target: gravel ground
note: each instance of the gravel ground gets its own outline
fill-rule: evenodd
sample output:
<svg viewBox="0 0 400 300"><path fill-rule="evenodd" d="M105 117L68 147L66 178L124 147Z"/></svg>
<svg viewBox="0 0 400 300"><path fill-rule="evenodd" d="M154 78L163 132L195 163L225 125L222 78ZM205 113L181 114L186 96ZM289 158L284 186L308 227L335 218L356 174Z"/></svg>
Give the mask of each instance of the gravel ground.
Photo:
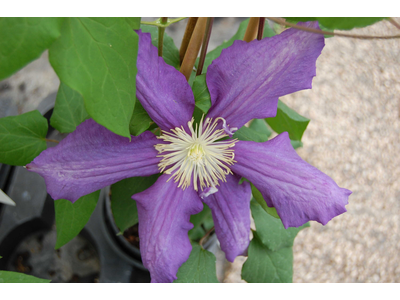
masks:
<svg viewBox="0 0 400 300"><path fill-rule="evenodd" d="M353 193L349 198L348 212L334 219L324 227L313 221L310 228L299 233L294 245L294 282L400 282L400 264L399 260L400 242L400 155L400 110L400 40L360 40L336 37L326 39L326 45L317 63L317 75L313 82L313 91L304 91L282 98L284 102L301 114L312 119L303 137L304 147L298 151L299 155L307 161L329 175L342 187L350 189ZM352 30L353 34L369 34L378 35L399 34L398 30L387 22L382 22L367 28Z"/></svg>
<svg viewBox="0 0 400 300"><path fill-rule="evenodd" d="M312 222L311 227L299 233L294 246L294 282L400 282L400 266L398 255L400 248L400 175L400 141L400 82L400 40L362 40L334 37L326 40L326 45L317 63L317 77L313 80L313 90L299 92L282 98L285 103L311 121L303 137L304 147L297 151L301 157L332 177L339 185L353 191L349 199L348 212L336 218L325 226ZM46 51L41 58L0 83L0 117L14 111L9 103L13 102L20 113L34 109L42 99L58 88L58 79L48 62ZM236 17L216 20L210 45L212 49L235 33L241 21ZM400 33L397 29L387 22L381 22L367 28L349 31L356 34L386 35ZM220 277L224 282L240 282L240 267L245 258L239 256L234 264L221 263L225 270ZM179 25L166 30L177 42L182 37L185 21Z"/></svg>
<svg viewBox="0 0 400 300"><path fill-rule="evenodd" d="M400 282L400 228L400 141L400 40L363 40L334 37L326 39L326 45L317 62L317 75L313 81L313 89L282 97L282 101L302 115L312 119L303 137L304 147L298 150L299 155L308 162L330 176L341 186L354 191L349 199L348 212L335 218L325 226L311 221L311 227L300 232L297 237L293 248L294 254L294 282ZM380 22L367 28L351 30L352 34L384 35L399 34L399 30L387 22ZM240 282L240 268L244 261L245 257L238 257L232 265L228 265L225 275L225 282ZM394 18L399 22L400 18Z"/></svg>

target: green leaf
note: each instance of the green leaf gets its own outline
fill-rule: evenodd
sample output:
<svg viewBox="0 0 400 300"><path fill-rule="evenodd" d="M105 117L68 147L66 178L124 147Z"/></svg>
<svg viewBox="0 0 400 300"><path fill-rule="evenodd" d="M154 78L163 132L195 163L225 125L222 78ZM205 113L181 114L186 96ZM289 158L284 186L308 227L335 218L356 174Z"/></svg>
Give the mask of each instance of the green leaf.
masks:
<svg viewBox="0 0 400 300"><path fill-rule="evenodd" d="M209 91L206 82L206 74L203 74L196 77L192 88L194 96L195 102L196 107L197 107L206 115L211 106L211 99Z"/></svg>
<svg viewBox="0 0 400 300"><path fill-rule="evenodd" d="M197 125L198 126L202 117L203 117L204 113L201 109L196 106L195 105L193 114L194 122L194 128Z"/></svg>
<svg viewBox="0 0 400 300"><path fill-rule="evenodd" d="M310 120L300 115L296 112L288 107L283 102L279 100L278 105L278 109L276 117L270 118L265 119L270 127L277 133L288 132L291 140L300 141L305 130Z"/></svg>
<svg viewBox="0 0 400 300"><path fill-rule="evenodd" d="M314 17L295 17L291 18L285 18L287 22L288 22L296 24L299 22L316 21L317 21L318 18ZM327 28L324 26L319 22L319 26L321 30L326 31L332 31L331 29ZM333 37L333 35L326 35L325 33L324 37L327 38Z"/></svg>
<svg viewBox="0 0 400 300"><path fill-rule="evenodd" d="M52 280L43 279L22 273L9 271L0 271L0 283L50 283L51 281Z"/></svg>
<svg viewBox="0 0 400 300"><path fill-rule="evenodd" d="M189 232L189 238L192 240L197 240L204 236L205 232L201 225L203 225L207 231L208 230L212 228L213 224L212 214L210 209L205 203L203 209L200 213L193 215L191 215L190 220L190 221L194 226Z"/></svg>
<svg viewBox="0 0 400 300"><path fill-rule="evenodd" d="M177 69L179 69L180 65L179 51L175 45L173 39L165 33L164 32L163 47L163 58L166 63L176 68ZM158 28L153 26L145 25L142 24L141 27L142 31L145 32L150 33L152 38L152 44L156 47L158 47Z"/></svg>
<svg viewBox="0 0 400 300"><path fill-rule="evenodd" d="M136 30L140 28L140 26L141 18L139 17L125 17L125 21L128 23L131 28L132 29Z"/></svg>
<svg viewBox="0 0 400 300"><path fill-rule="evenodd" d="M0 163L12 165L25 165L29 163L44 150L47 148L45 139L48 128L47 120L41 115L39 111L35 110L18 116L13 116L5 117L0 119Z"/></svg>
<svg viewBox="0 0 400 300"><path fill-rule="evenodd" d="M237 32L227 41L225 41L220 45L213 50L207 53L204 64L202 73L206 73L207 71L208 66L212 63L213 60L220 56L221 53L223 49L227 48L232 45L235 40L243 40L247 27L249 20L250 19L246 19L240 24ZM266 21L264 27L263 37L271 37L275 35L275 33L272 28L271 29ZM199 59L198 58L195 65L197 68L199 60Z"/></svg>
<svg viewBox="0 0 400 300"><path fill-rule="evenodd" d="M258 203L254 201L251 201L250 205L253 218L255 223L257 234L259 239L269 250L276 251L282 248L292 247L295 238L298 232L303 229L310 226L309 223L307 223L297 228L292 227L285 229L283 225L281 220L273 217L266 213Z"/></svg>
<svg viewBox="0 0 400 300"><path fill-rule="evenodd" d="M291 140L290 139L291 144L294 149L296 149L303 146L303 143L301 141Z"/></svg>
<svg viewBox="0 0 400 300"><path fill-rule="evenodd" d="M116 183L111 186L111 207L115 222L122 233L128 228L138 223L138 219L137 212L136 202L131 198L133 194L139 193L145 190L151 186L155 183L160 174L156 174L148 177L134 177L125 179Z"/></svg>
<svg viewBox="0 0 400 300"><path fill-rule="evenodd" d="M268 134L264 133L261 133L251 128L244 126L241 127L241 128L234 133L233 138L236 138L243 141L251 141L260 142L258 143L264 142L268 140Z"/></svg>
<svg viewBox="0 0 400 300"><path fill-rule="evenodd" d="M10 17L6 18L0 18L0 80L6 78L33 60L39 57L60 35L61 26L64 18L36 18L30 17L22 18Z"/></svg>
<svg viewBox="0 0 400 300"><path fill-rule="evenodd" d="M252 194L254 198L257 202L264 210L266 212L270 215L275 218L280 219L279 215L277 213L275 208L273 207L269 207L263 197L260 191L252 184L251 183Z"/></svg>
<svg viewBox="0 0 400 300"><path fill-rule="evenodd" d="M89 117L84 106L84 102L83 98L79 93L74 90L70 88L65 84L61 82L58 91L55 106L50 120L50 124L61 133L69 133L74 131L76 127Z"/></svg>
<svg viewBox="0 0 400 300"><path fill-rule="evenodd" d="M84 227L88 221L96 206L100 195L100 190L87 195L81 197L74 203L64 199L59 199L54 202L55 208L55 213L57 237L55 248L56 249L61 247L77 236Z"/></svg>
<svg viewBox="0 0 400 300"><path fill-rule="evenodd" d="M293 18L285 18L289 22L298 23L296 22L315 21L315 20L319 21L319 24L328 29L348 30L352 29L356 27L359 28L368 26L387 18L383 17L305 17L297 18L299 17Z"/></svg>
<svg viewBox="0 0 400 300"><path fill-rule="evenodd" d="M152 120L146 111L138 100L135 103L135 108L129 125L130 133L135 136L139 135L148 129L153 122Z"/></svg>
<svg viewBox="0 0 400 300"><path fill-rule="evenodd" d="M281 248L277 251L272 251L262 244L258 237L257 232L253 232L254 236L249 246L248 253L248 258L244 264L242 270L242 279L250 283L288 283L292 282L293 272L293 256L292 247Z"/></svg>
<svg viewBox="0 0 400 300"><path fill-rule="evenodd" d="M355 28L355 27L359 28L368 26L373 24L386 18L382 17L319 17L317 18L320 24L329 29L349 30Z"/></svg>
<svg viewBox="0 0 400 300"><path fill-rule="evenodd" d="M254 120L250 123L249 128L252 129L258 133L269 138L271 136L272 132L264 119L252 119Z"/></svg>
<svg viewBox="0 0 400 300"><path fill-rule="evenodd" d="M196 76L197 78L196 73L196 71L194 70L192 70L190 77L188 81L189 86L193 87L193 83L194 83Z"/></svg>
<svg viewBox="0 0 400 300"><path fill-rule="evenodd" d="M124 18L67 18L64 22L61 30L62 36L49 48L49 59L60 80L83 96L86 110L95 121L117 134L130 138L129 126L135 103L136 85L136 63L138 47L138 36L130 27Z"/></svg>
<svg viewBox="0 0 400 300"><path fill-rule="evenodd" d="M318 18L314 17L285 17L285 20L288 22L293 23L302 22L313 21L317 21Z"/></svg>
<svg viewBox="0 0 400 300"><path fill-rule="evenodd" d="M216 275L216 257L210 252L201 248L201 246L197 244L192 244L192 250L190 255L188 259L179 269L177 275L177 280L174 281L174 283L218 283Z"/></svg>

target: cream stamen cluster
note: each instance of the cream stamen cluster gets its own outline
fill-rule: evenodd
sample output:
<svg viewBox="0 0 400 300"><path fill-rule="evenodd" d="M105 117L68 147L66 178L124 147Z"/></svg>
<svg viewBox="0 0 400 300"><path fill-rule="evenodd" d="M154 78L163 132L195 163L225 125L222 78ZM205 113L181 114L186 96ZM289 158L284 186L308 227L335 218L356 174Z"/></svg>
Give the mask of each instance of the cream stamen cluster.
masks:
<svg viewBox="0 0 400 300"><path fill-rule="evenodd" d="M194 131L193 127L194 119L188 122L188 127L191 133L186 132L183 126L167 131L162 131L162 135L156 138L161 139L168 143L155 145L156 149L159 153L158 157L163 157L158 166L161 172L168 174L173 174L175 182L179 182L178 187L184 189L190 185L193 176L194 189L198 192L198 182L201 189L218 186L218 180L226 181L226 175L233 174L229 166L233 165L236 161L234 159L234 152L233 148L238 139L217 141L227 136L225 129L216 129L219 120L226 121L222 118L217 118L213 121L209 117L203 122L203 117Z"/></svg>

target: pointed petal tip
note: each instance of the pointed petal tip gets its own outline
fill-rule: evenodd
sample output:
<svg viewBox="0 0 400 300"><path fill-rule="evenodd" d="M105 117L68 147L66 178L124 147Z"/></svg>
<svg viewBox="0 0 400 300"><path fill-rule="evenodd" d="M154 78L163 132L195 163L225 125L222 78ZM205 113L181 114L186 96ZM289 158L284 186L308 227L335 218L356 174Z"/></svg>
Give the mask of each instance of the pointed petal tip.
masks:
<svg viewBox="0 0 400 300"><path fill-rule="evenodd" d="M146 33L140 30L136 31L139 36L139 46L137 63L136 90L136 96L153 121L164 130L169 130L176 127L179 127L191 120L195 104L193 92L184 75L172 66L166 63L162 57L158 56L158 50L152 43L152 39L150 33Z"/></svg>
<svg viewBox="0 0 400 300"><path fill-rule="evenodd" d="M223 117L233 127L239 128L251 119L272 117L276 114L278 98L300 90L312 88L312 80L316 73L316 61L324 46L324 37L319 34L315 34L290 28L278 35L260 40L255 40L248 43L243 41L236 41L229 47L223 50L220 56L214 60L208 68L206 80L211 97L212 106L208 112L208 117ZM306 23L308 27L314 27L319 25Z"/></svg>
<svg viewBox="0 0 400 300"><path fill-rule="evenodd" d="M339 188L339 194L341 194L341 197L335 199L337 200L334 207L333 207L328 211L321 211L316 217L311 217L307 216L308 220L297 220L293 219L281 218L283 224L286 229L290 227L299 227L310 221L315 221L319 223L324 226L328 223L334 218L339 216L347 212L346 205L348 205L348 197L352 192L344 188ZM279 216L279 212L277 210L278 214Z"/></svg>
<svg viewBox="0 0 400 300"><path fill-rule="evenodd" d="M284 132L273 139L263 143L257 143L245 141L238 142L235 147L235 158L237 163L232 166L232 170L251 181L262 194L268 205L275 207L285 227L299 227L311 220L316 221L324 225L336 216L346 212L346 207L351 191L339 187L332 178L322 172L301 159L291 145L288 133ZM257 169L251 166L260 166Z"/></svg>
<svg viewBox="0 0 400 300"><path fill-rule="evenodd" d="M251 188L249 182L245 182L239 184L241 177L236 175L228 175L225 182L221 182L218 192L203 199L203 202L207 204L211 209L215 227L215 231L220 244L221 249L225 252L226 259L231 262L239 255L243 255L247 250L250 240L250 210Z"/></svg>
<svg viewBox="0 0 400 300"><path fill-rule="evenodd" d="M195 190L188 188L182 191L173 180L167 181L171 175L164 174L159 177L155 184L148 189L131 197L137 202L139 221L139 228L140 246L143 264L150 272L152 282L173 282L177 277L176 275L180 266L188 259L192 248L188 235L188 231L194 227L190 220L190 215L198 213L202 210L203 205Z"/></svg>
<svg viewBox="0 0 400 300"><path fill-rule="evenodd" d="M90 193L123 179L136 176L147 176L158 173L158 163L157 152L153 146L159 142L151 132L145 132L136 137L132 136L131 141L110 131L93 120L89 119L80 124L75 131L71 133L56 146L45 150L30 163L26 166L28 170L39 174L44 178L48 192L54 200L65 199L74 202L82 196Z"/></svg>

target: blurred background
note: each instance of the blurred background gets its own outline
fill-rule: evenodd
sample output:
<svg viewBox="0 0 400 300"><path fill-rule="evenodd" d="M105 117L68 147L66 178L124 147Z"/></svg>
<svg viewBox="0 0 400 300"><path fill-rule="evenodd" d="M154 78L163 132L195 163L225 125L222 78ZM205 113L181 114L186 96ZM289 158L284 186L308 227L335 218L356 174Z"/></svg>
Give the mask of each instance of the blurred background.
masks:
<svg viewBox="0 0 400 300"><path fill-rule="evenodd" d="M299 155L308 162L333 178L339 185L352 191L347 208L348 212L335 218L325 226L311 221L311 227L300 232L294 243L294 282L400 282L400 179L400 39L382 40L363 40L340 37L332 37L325 40L326 45L317 61L317 75L313 81L313 89L300 92L281 98L285 104L311 120L302 139L304 146L298 150ZM48 61L48 55L46 51L39 59L31 63L11 77L0 82L0 117L26 112L35 109L43 99L58 89L59 81ZM210 51L232 36L245 18L215 18L209 46ZM240 282L240 270L245 258L239 256L232 265L218 256L218 277L223 282ZM366 28L348 31L353 34L386 35L400 34L400 30L388 22L382 21ZM187 20L169 26L166 31L175 41L179 48ZM148 21L155 18L143 18ZM393 18L399 23L400 18Z"/></svg>

